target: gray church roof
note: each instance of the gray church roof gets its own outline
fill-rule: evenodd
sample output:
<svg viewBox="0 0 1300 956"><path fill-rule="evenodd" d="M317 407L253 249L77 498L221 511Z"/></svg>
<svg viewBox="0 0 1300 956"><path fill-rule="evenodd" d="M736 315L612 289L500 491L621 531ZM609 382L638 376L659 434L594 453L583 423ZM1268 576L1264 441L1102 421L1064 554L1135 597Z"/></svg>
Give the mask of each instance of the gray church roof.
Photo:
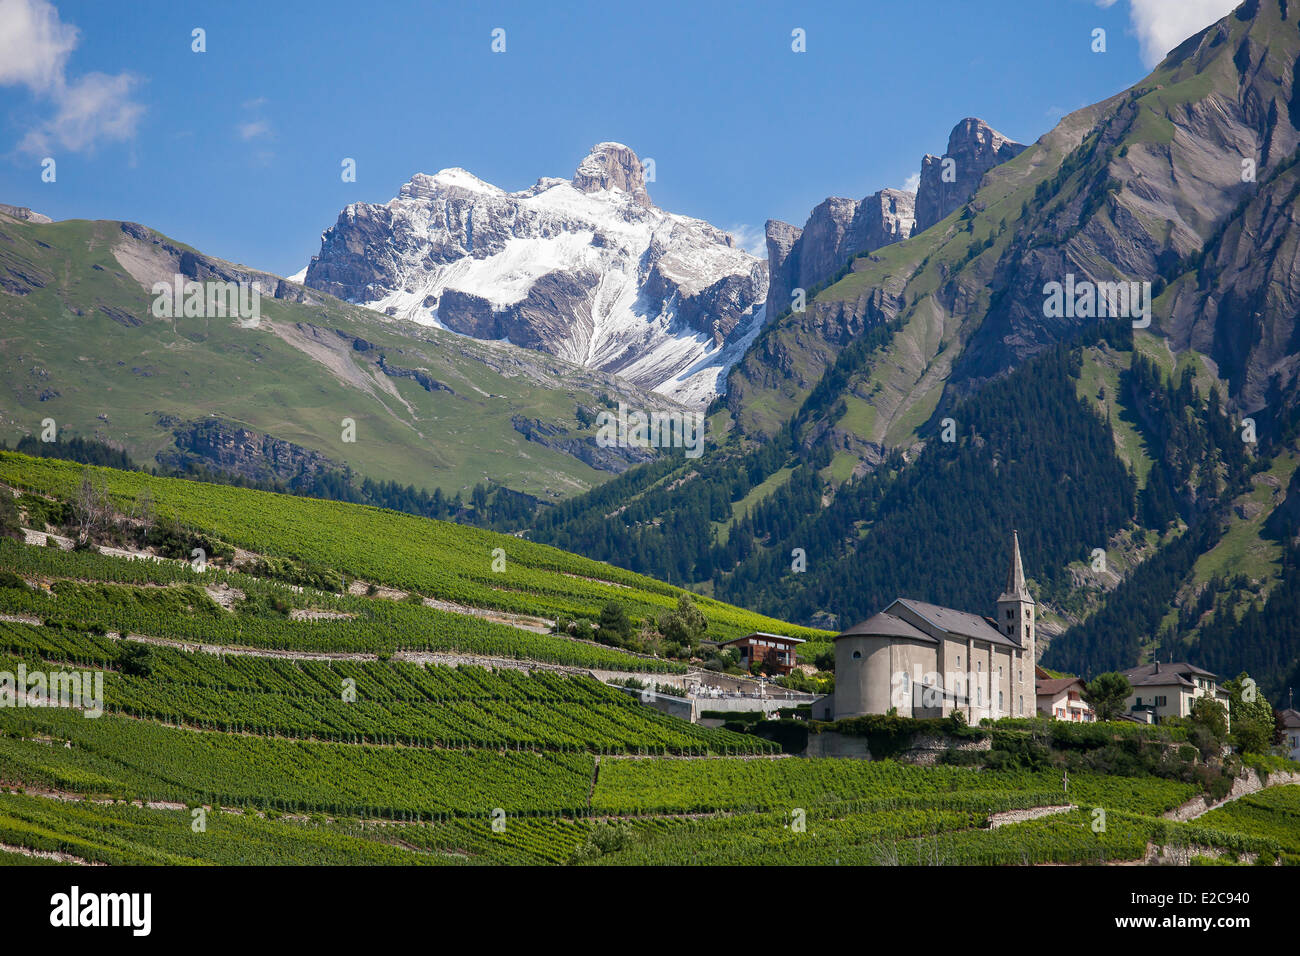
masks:
<svg viewBox="0 0 1300 956"><path fill-rule="evenodd" d="M889 613L882 611L842 633L836 637L857 636L872 636L895 637L931 643L938 643L937 639L925 633L906 621Z"/></svg>
<svg viewBox="0 0 1300 956"><path fill-rule="evenodd" d="M973 639L1020 650L1026 647L1017 638L1001 633L997 622L979 615L911 599L898 598L879 613L837 636L893 637L935 644L945 635ZM1017 533L1013 531L1013 545L1006 590L998 601L1022 601L1031 605L1035 603L1026 586ZM906 610L901 614L894 611L900 607Z"/></svg>
<svg viewBox="0 0 1300 956"><path fill-rule="evenodd" d="M904 605L939 629L949 634L972 638L1006 646L1021 648L1020 644L1000 632L982 616L974 614L910 599L898 599L893 603Z"/></svg>

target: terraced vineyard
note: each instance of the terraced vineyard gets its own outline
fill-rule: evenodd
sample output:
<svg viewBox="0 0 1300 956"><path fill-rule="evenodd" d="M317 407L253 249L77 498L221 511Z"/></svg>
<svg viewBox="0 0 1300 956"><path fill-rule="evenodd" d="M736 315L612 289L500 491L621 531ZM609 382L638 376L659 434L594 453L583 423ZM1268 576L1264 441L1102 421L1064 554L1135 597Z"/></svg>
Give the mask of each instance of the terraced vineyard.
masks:
<svg viewBox="0 0 1300 956"><path fill-rule="evenodd" d="M682 590L652 579L515 537L375 508L98 468L89 471L105 480L111 496L126 508L147 488L162 519L173 519L251 552L310 562L358 578L466 605L526 614L595 616L606 601L619 600L633 617L657 616L674 608ZM0 482L40 494L71 498L85 469L78 464L0 452ZM710 636L726 639L761 629L817 640L829 637L825 632L794 626L703 597L696 602L708 621Z"/></svg>
<svg viewBox="0 0 1300 956"><path fill-rule="evenodd" d="M326 661L192 654L164 647L150 649L148 677L103 670L105 708L110 712L182 726L234 733L354 743L375 743L422 747L688 754L774 752L775 745L751 736L704 728L669 717L589 677L463 667L422 666L398 661ZM24 659L30 670L50 670L59 664L116 666L124 645L107 638L18 623L0 623L0 648L25 657L0 656L0 670L15 672Z"/></svg>
<svg viewBox="0 0 1300 956"><path fill-rule="evenodd" d="M1232 835L1242 838L1242 849L1266 852L1279 850L1285 862L1300 866L1300 784L1256 793L1210 811L1187 827L1188 838L1200 837L1206 846L1221 846L1228 842L1223 836Z"/></svg>
<svg viewBox="0 0 1300 956"><path fill-rule="evenodd" d="M103 684L90 710L39 706L10 692L0 707L0 864L373 864L380 865L1105 863L1142 860L1156 847L1223 860L1297 861L1295 789L1267 791L1182 825L1161 816L1199 794L1199 786L1161 777L1072 772L1065 793L1059 773L786 757L769 740L672 718L594 676L607 671L671 680L684 664L510 625L510 613L536 618L595 611L613 595L637 618L675 607L677 589L528 542L371 509L121 473L103 472L123 511L147 487L162 514L189 529L256 553L236 567L149 560L0 540L0 675L77 672ZM82 472L76 466L0 454L0 480L33 493L66 495ZM700 598L712 638L759 628L821 636ZM267 574L258 557L299 562L316 578L310 586ZM1132 728L1113 737L1127 745L1181 743ZM64 507L54 500L28 498L27 513ZM1000 737L1028 736L1027 723L1010 721ZM506 571L490 570L496 548L505 550Z"/></svg>
<svg viewBox="0 0 1300 956"><path fill-rule="evenodd" d="M689 813L707 809L755 811L825 805L852 805L866 795L877 804L905 800L934 809L971 808L971 801L986 808L1007 809L1072 802L1158 815L1183 803L1198 792L1192 785L1151 777L1130 778L1072 774L1068 794L1063 792L1059 774L1020 772L996 772L945 766L922 767L888 761L874 762L825 758L792 760L670 761L604 760L592 808L605 813ZM1023 798L1033 802L1002 804L1007 797Z"/></svg>
<svg viewBox="0 0 1300 956"><path fill-rule="evenodd" d="M575 667L667 673L685 670L679 662L633 655L601 645L527 631L512 626L415 604L313 592L305 593L242 575L208 571L209 586L226 586L243 596L237 606L224 610L198 582L178 581L159 588L151 581L115 584L55 579L48 591L29 588L0 588L4 613L66 624L75 628L222 646L314 652L378 654L399 651L460 652L471 655L528 660ZM31 575L30 560L9 560L13 552L49 550L0 543L0 567ZM152 562L122 562L118 562L161 568Z"/></svg>

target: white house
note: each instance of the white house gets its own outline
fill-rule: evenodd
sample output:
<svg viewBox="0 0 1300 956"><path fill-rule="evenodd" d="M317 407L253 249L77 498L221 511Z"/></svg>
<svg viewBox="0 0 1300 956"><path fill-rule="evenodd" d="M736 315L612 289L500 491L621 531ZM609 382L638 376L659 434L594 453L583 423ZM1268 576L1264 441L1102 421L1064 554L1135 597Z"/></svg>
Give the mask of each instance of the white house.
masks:
<svg viewBox="0 0 1300 956"><path fill-rule="evenodd" d="M1095 710L1082 698L1086 688L1083 680L1073 676L1058 678L1050 678L1040 667L1037 671L1036 692L1037 710L1039 714L1058 720L1073 722L1092 722L1096 720Z"/></svg>
<svg viewBox="0 0 1300 956"><path fill-rule="evenodd" d="M1133 691L1126 700L1126 708L1129 713L1140 718L1148 717L1158 722L1171 717L1189 717L1196 698L1208 697L1222 704L1226 711L1230 706L1228 693L1219 687L1217 675L1185 662L1156 662L1142 665L1122 672L1132 686Z"/></svg>
<svg viewBox="0 0 1300 956"><path fill-rule="evenodd" d="M1281 721L1284 729L1283 745L1290 759L1300 761L1300 711L1289 708L1280 712Z"/></svg>

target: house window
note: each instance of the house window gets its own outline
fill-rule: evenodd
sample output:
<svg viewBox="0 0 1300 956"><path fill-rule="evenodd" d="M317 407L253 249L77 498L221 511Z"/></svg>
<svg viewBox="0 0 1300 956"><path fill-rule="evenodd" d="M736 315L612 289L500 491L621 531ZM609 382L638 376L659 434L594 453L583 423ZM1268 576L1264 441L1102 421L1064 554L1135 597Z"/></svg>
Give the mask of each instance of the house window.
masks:
<svg viewBox="0 0 1300 956"><path fill-rule="evenodd" d="M956 667L959 668L961 667L961 656L959 653L956 657Z"/></svg>
<svg viewBox="0 0 1300 956"><path fill-rule="evenodd" d="M1007 609L1006 612L1006 618L1011 621L1013 613L1011 609Z"/></svg>
<svg viewBox="0 0 1300 956"><path fill-rule="evenodd" d="M998 711L1002 712L1004 708L1004 695L1002 691L998 691Z"/></svg>
<svg viewBox="0 0 1300 956"><path fill-rule="evenodd" d="M861 651L855 650L852 654L852 659L856 660L861 658Z"/></svg>
<svg viewBox="0 0 1300 956"><path fill-rule="evenodd" d="M1017 715L1023 715L1024 711L1023 694L1018 699L1018 704Z"/></svg>
<svg viewBox="0 0 1300 956"><path fill-rule="evenodd" d="M1163 695L1155 697L1155 706L1165 706L1167 702L1167 697Z"/></svg>

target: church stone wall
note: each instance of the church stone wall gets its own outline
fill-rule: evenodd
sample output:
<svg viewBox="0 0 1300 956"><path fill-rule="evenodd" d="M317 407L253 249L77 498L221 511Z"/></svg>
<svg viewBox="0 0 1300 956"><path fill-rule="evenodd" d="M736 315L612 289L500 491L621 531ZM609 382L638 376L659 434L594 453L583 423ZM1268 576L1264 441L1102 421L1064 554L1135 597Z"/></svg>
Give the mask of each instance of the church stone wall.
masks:
<svg viewBox="0 0 1300 956"><path fill-rule="evenodd" d="M835 718L871 713L884 714L897 705L894 695L896 674L906 672L909 683L918 671L923 675L938 670L936 647L900 638L876 636L846 636L836 640L836 667ZM910 694L903 706L897 706L900 716L940 716L939 709L929 710L912 704L913 698Z"/></svg>

